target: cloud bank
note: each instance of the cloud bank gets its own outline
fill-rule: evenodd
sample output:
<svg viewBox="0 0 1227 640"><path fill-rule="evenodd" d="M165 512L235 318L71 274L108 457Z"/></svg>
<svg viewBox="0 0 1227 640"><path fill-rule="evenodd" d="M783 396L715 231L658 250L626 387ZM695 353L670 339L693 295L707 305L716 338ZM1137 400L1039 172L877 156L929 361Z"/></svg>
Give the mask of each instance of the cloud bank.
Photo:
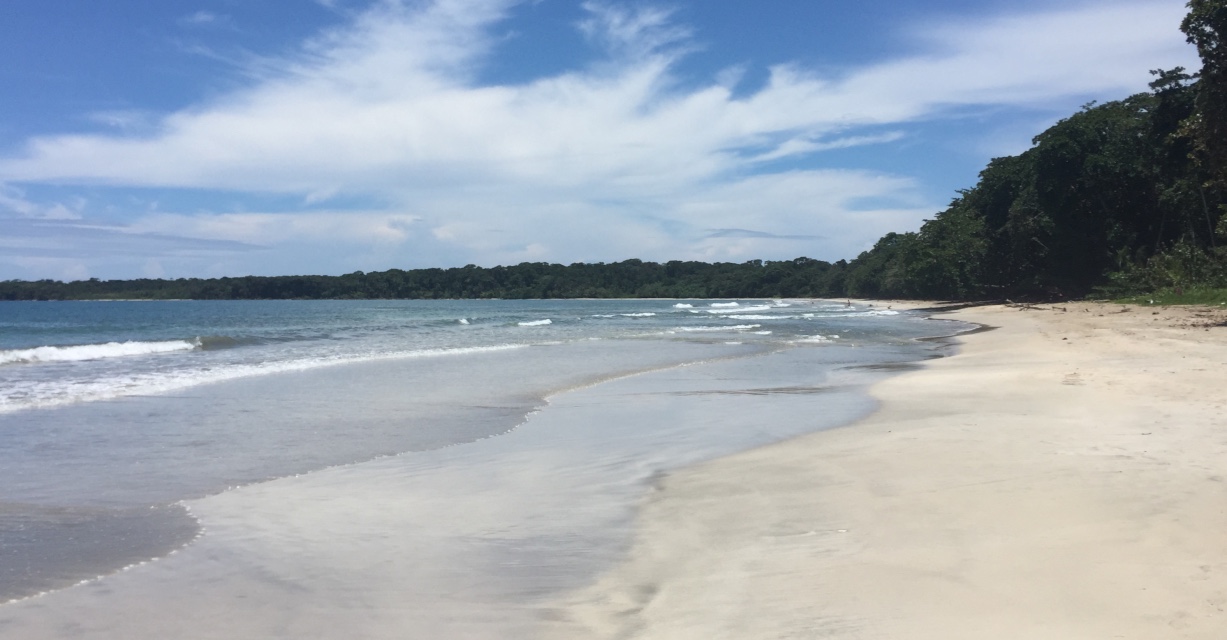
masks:
<svg viewBox="0 0 1227 640"><path fill-rule="evenodd" d="M817 71L786 62L770 68L766 84L746 92L734 70L707 79L678 77L679 60L697 54L692 30L661 8L587 2L587 18L575 25L601 55L563 73L516 84L483 84L480 71L500 47L495 31L518 5L510 0L436 0L424 3L382 0L283 59L263 62L250 86L203 105L164 116L136 132L31 138L20 152L0 160L0 183L82 185L98 188L191 189L230 194L275 194L302 199L301 212L139 212L105 230L149 239L151 248L171 237L217 242L216 249L236 252L230 261L166 254L181 269L320 272L415 266L512 263L524 260L594 261L630 258L730 260L796 257L850 257L887 231L912 229L936 208L921 198L914 179L870 169L817 169L813 159L833 150L907 142L910 125L960 117L970 108L1042 108L1083 96L1123 96L1144 86L1146 69L1193 63L1176 29L1185 9L1181 2L1117 2L919 27L899 36L914 42L915 54L857 68ZM87 207L30 202L9 186L0 196L9 217L72 219ZM328 205L346 197L379 203L354 211ZM279 257L261 266L244 256L252 246Z"/></svg>

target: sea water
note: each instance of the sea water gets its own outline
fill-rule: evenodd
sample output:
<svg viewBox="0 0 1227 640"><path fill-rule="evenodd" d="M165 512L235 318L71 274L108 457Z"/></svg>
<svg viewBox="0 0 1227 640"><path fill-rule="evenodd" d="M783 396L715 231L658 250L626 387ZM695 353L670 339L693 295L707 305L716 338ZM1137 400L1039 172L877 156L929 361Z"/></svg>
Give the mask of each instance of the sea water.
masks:
<svg viewBox="0 0 1227 640"><path fill-rule="evenodd" d="M582 300L578 301L208 301L0 303L0 602L0 631L31 637L171 635L177 637L331 637L361 629L360 637L530 637L536 603L586 582L617 558L627 540L634 506L658 475L684 465L855 420L873 408L863 389L887 369L932 356L939 345L916 339L954 331L921 315L827 301ZM175 613L150 616L150 606Z"/></svg>

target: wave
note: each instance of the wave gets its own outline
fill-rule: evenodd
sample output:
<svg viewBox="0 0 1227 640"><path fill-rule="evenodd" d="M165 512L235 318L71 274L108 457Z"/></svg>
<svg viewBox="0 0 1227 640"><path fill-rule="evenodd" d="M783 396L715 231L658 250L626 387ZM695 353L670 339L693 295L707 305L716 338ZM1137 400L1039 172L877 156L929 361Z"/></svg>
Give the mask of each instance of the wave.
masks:
<svg viewBox="0 0 1227 640"><path fill-rule="evenodd" d="M799 316L791 315L760 315L750 314L746 315L738 314L725 316L731 319L742 320L782 320L795 319Z"/></svg>
<svg viewBox="0 0 1227 640"><path fill-rule="evenodd" d="M883 310L853 310L845 312L829 314L805 313L802 317L808 319L851 318L849 317L872 317L893 316L900 315L899 311L885 309Z"/></svg>
<svg viewBox="0 0 1227 640"><path fill-rule="evenodd" d="M814 335L812 336L806 336L793 341L796 343L830 343L839 338L838 335L825 336L821 335Z"/></svg>
<svg viewBox="0 0 1227 640"><path fill-rule="evenodd" d="M718 326L675 327L672 331L683 332L710 332L733 331L744 331L761 327L759 324L752 324L748 325Z"/></svg>
<svg viewBox="0 0 1227 640"><path fill-rule="evenodd" d="M208 351L226 349L247 345L253 345L264 344L270 342L285 342L292 341L292 339L285 339L275 340L252 338L239 338L228 336L202 336L195 338L194 341L200 349Z"/></svg>
<svg viewBox="0 0 1227 640"><path fill-rule="evenodd" d="M28 349L0 350L0 365L58 362L70 362L187 351L204 348L200 338L191 341L179 340L150 342L134 341L65 346L42 346Z"/></svg>
<svg viewBox="0 0 1227 640"><path fill-rule="evenodd" d="M132 395L167 393L205 384L211 384L249 377L310 370L332 366L376 361L462 355L493 352L524 348L525 344L504 344L491 346L452 348L440 348L393 352L381 352L344 356L330 356L251 364L243 364L203 369L186 369L172 372L140 373L91 381L67 381L62 385L48 388L40 381L25 386L15 385L0 397L0 414L20 410L110 399Z"/></svg>
<svg viewBox="0 0 1227 640"><path fill-rule="evenodd" d="M639 313L628 313L618 314L624 317L652 317L658 315L653 312L641 312Z"/></svg>
<svg viewBox="0 0 1227 640"><path fill-rule="evenodd" d="M712 308L731 308L738 307L741 305L737 302L730 302L726 303L711 303L708 305Z"/></svg>
<svg viewBox="0 0 1227 640"><path fill-rule="evenodd" d="M672 306L675 308L680 309L688 309L693 308L693 304L682 303L678 303Z"/></svg>
<svg viewBox="0 0 1227 640"><path fill-rule="evenodd" d="M739 305L736 307L727 307L708 309L706 313L713 314L741 314L768 311L775 307L764 305L741 307Z"/></svg>
<svg viewBox="0 0 1227 640"><path fill-rule="evenodd" d="M518 326L525 327L544 326L553 324L551 319L542 319L544 320L529 321L517 322Z"/></svg>

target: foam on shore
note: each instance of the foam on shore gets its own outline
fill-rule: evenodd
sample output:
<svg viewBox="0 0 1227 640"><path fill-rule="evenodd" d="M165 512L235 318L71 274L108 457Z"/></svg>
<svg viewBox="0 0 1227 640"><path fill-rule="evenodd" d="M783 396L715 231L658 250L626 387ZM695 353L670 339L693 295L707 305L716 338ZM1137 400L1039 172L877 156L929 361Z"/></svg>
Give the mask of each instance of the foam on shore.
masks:
<svg viewBox="0 0 1227 640"><path fill-rule="evenodd" d="M856 349L835 346L797 347L769 353L744 346L642 343L637 353L666 363L661 348L705 351L710 357L567 391L511 431L465 444L409 453L245 486L186 503L202 524L203 534L194 544L168 557L102 579L0 608L0 625L26 640L58 638L207 637L299 638L305 637L537 639L554 597L584 585L619 561L629 539L637 502L661 476L684 466L854 420L874 408L862 388L884 374L869 368L844 366L919 357L937 344ZM595 344L613 354L626 354L629 346Z"/></svg>
<svg viewBox="0 0 1227 640"><path fill-rule="evenodd" d="M309 371L321 368L381 361L463 356L524 348L527 344L504 344L500 345L452 348L422 349L349 355L307 357L263 363L232 364L214 367L206 366L165 371L122 373L86 382L69 379L58 385L41 380L13 381L0 400L0 413L13 412L36 408L43 408L136 395L165 394L198 386L260 376ZM147 355L153 353L166 353L197 348L191 343L164 343L141 343L139 352L126 353L122 343L115 347L104 345L107 354L124 355ZM85 356L95 350L89 349L43 347L39 348L66 354L61 361L93 359ZM151 344L165 347L150 348Z"/></svg>

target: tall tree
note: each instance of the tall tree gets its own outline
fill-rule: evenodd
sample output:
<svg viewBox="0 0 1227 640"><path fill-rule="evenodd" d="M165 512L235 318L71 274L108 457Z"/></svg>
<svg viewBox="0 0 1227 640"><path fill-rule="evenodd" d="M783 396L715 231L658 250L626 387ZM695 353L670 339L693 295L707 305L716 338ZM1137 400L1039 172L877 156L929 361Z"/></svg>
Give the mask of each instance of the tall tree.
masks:
<svg viewBox="0 0 1227 640"><path fill-rule="evenodd" d="M1227 32L1227 0L1190 0L1187 5L1190 11L1181 24L1181 30L1186 34L1188 42L1196 46L1203 65L1200 73L1199 90L1197 100L1197 113L1189 120L1190 128L1194 136L1199 154L1220 185L1227 185L1227 45L1223 39Z"/></svg>

